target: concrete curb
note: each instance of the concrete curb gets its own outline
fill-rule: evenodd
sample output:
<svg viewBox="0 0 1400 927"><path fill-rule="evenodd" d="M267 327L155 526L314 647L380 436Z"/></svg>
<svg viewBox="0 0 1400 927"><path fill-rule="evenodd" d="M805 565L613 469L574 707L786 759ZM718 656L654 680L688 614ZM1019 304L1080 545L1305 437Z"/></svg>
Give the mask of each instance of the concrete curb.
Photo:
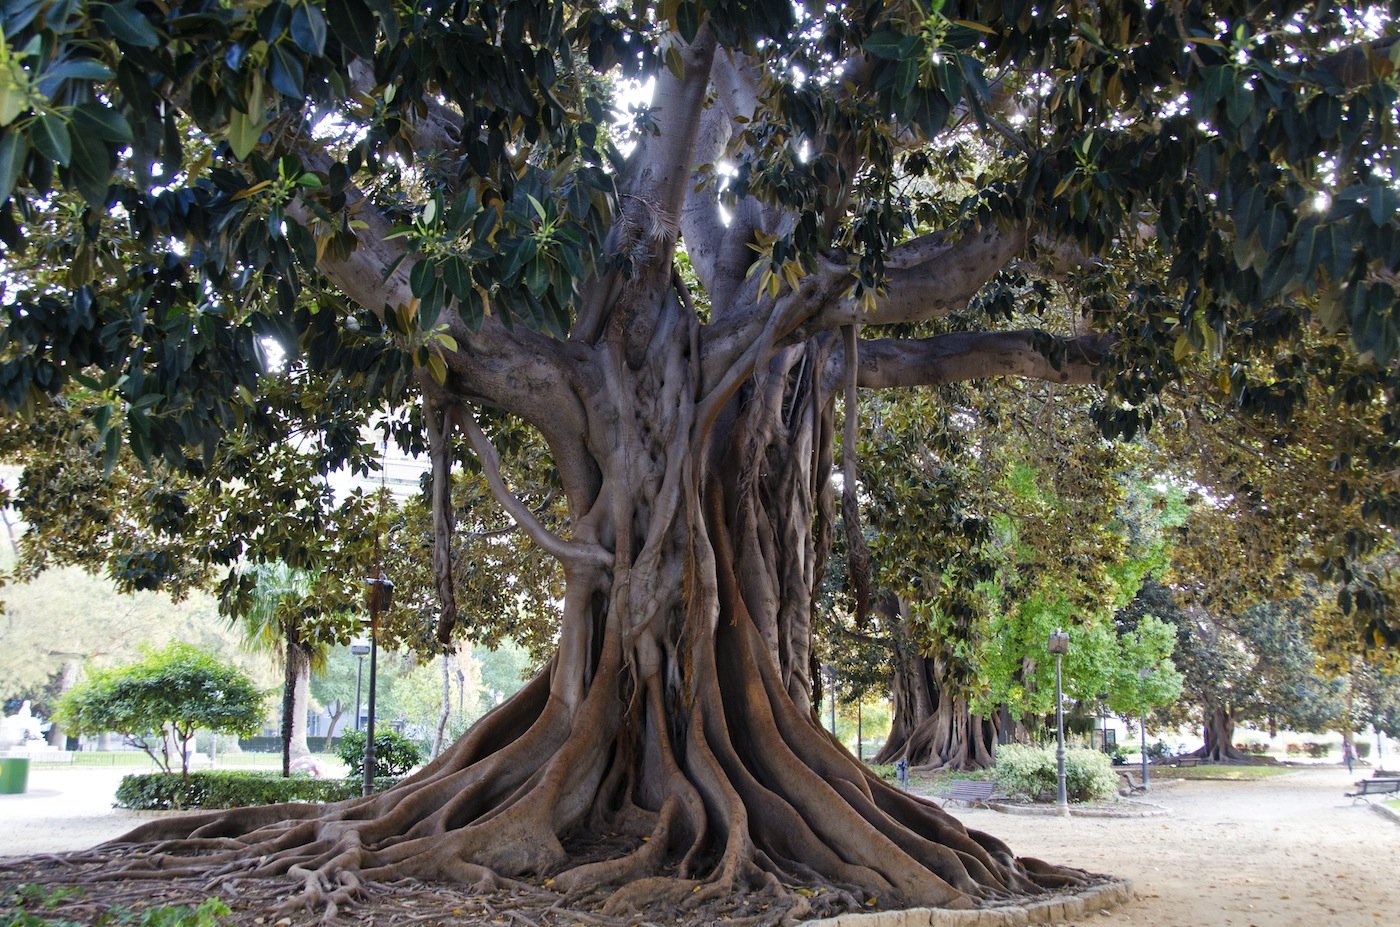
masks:
<svg viewBox="0 0 1400 927"><path fill-rule="evenodd" d="M1400 824L1400 814L1394 810L1382 803L1372 804L1368 802L1367 804L1372 810L1396 824Z"/></svg>
<svg viewBox="0 0 1400 927"><path fill-rule="evenodd" d="M805 922L805 927L1025 927L1032 924L1052 924L1066 922L1097 912L1110 910L1132 900L1134 896L1130 881L1115 880L1087 888L1072 894L1058 894L1048 899L1032 901L1024 904L966 910L938 908L923 908L867 913L849 913L830 918Z"/></svg>
<svg viewBox="0 0 1400 927"><path fill-rule="evenodd" d="M1132 806L1128 808L1077 808L1071 804L1068 817L1107 818L1119 818L1123 819L1162 816L1168 814L1167 809L1161 806L1137 800L1121 800L1115 804ZM987 807L1000 813L1030 816L1063 816L1058 808L1052 805L1028 805L997 802L988 802Z"/></svg>

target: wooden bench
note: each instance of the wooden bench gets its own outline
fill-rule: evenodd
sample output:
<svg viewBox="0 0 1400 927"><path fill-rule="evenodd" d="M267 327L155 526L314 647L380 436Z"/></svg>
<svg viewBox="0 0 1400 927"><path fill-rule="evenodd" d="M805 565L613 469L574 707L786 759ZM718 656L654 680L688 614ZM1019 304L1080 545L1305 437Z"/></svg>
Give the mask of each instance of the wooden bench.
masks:
<svg viewBox="0 0 1400 927"><path fill-rule="evenodd" d="M1346 797L1351 797L1354 805L1357 801L1368 802L1368 795L1379 795L1400 794L1400 778L1372 778L1360 780L1354 784L1358 787L1355 791L1344 793Z"/></svg>
<svg viewBox="0 0 1400 927"><path fill-rule="evenodd" d="M1147 787L1135 780L1131 772L1122 769L1117 770L1118 774L1124 781L1128 789L1128 794L1134 794L1147 791Z"/></svg>
<svg viewBox="0 0 1400 927"><path fill-rule="evenodd" d="M995 781L979 780L953 780L949 785L947 793L943 796L945 801L958 801L970 804L985 804L991 798L996 786Z"/></svg>
<svg viewBox="0 0 1400 927"><path fill-rule="evenodd" d="M1173 756L1162 758L1153 762L1153 765L1180 767L1192 767L1200 765L1204 762L1202 758L1198 756Z"/></svg>

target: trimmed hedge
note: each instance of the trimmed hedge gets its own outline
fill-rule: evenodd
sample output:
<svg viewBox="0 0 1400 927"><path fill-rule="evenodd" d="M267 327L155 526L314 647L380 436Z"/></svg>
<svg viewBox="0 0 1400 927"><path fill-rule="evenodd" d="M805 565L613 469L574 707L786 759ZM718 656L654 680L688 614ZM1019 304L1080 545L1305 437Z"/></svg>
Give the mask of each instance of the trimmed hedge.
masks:
<svg viewBox="0 0 1400 927"><path fill-rule="evenodd" d="M1053 795L1056 787L1056 762L1054 749L1011 744L997 746L995 774L999 788L1008 795L1034 801L1047 792ZM1110 758L1101 751L1086 749L1067 749L1066 754L1066 789L1068 800L1078 802L1109 798L1117 794L1118 778L1112 769Z"/></svg>
<svg viewBox="0 0 1400 927"><path fill-rule="evenodd" d="M161 810L218 809L290 802L335 802L360 796L362 789L362 779L320 779L305 777L283 778L280 774L250 771L198 771L185 776L161 773L126 775L116 791L116 806L136 810ZM398 781L394 778L384 777L375 780L375 791L383 791Z"/></svg>

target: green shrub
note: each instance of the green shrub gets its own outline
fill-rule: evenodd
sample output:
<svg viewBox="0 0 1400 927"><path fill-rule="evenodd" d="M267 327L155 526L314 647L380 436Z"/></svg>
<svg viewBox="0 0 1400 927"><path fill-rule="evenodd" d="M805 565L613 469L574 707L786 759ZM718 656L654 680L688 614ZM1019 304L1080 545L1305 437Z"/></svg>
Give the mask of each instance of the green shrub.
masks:
<svg viewBox="0 0 1400 927"><path fill-rule="evenodd" d="M997 747L995 776L1000 790L1011 797L1037 800L1046 793L1054 795L1057 775L1054 749L1009 744ZM1098 750L1069 748L1066 752L1066 792L1070 801L1081 802L1108 798L1117 793L1117 780L1109 756Z"/></svg>
<svg viewBox="0 0 1400 927"><path fill-rule="evenodd" d="M1366 741L1362 741L1358 740L1353 743L1357 758L1364 759L1368 758L1371 752L1371 744Z"/></svg>
<svg viewBox="0 0 1400 927"><path fill-rule="evenodd" d="M116 806L139 810L182 810L198 808L217 809L298 801L309 802L336 802L361 795L362 783L359 779L318 779L302 777L284 778L278 774L247 771L201 771L182 776L157 773L124 776L116 792ZM389 787L397 780L386 778L375 781L376 792Z"/></svg>
<svg viewBox="0 0 1400 927"><path fill-rule="evenodd" d="M1053 791L1056 786L1056 766L1053 750L1017 744L998 745L996 752L995 776L999 790L1010 797L1037 800L1045 791Z"/></svg>
<svg viewBox="0 0 1400 927"><path fill-rule="evenodd" d="M376 778L402 776L421 761L421 749L415 742L391 730L376 731L375 740L375 754ZM361 731L348 731L342 737L336 748L336 753L350 768L350 777L363 776L364 766L365 733Z"/></svg>
<svg viewBox="0 0 1400 927"><path fill-rule="evenodd" d="M1330 751L1332 745L1325 743L1320 743L1310 742L1304 745L1308 756L1311 758L1318 759L1325 757Z"/></svg>

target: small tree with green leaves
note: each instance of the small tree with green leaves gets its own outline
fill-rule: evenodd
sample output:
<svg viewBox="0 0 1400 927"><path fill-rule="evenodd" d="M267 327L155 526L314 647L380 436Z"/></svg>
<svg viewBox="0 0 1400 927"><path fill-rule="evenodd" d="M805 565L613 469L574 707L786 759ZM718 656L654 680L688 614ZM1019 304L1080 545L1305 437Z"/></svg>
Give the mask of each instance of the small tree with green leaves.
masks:
<svg viewBox="0 0 1400 927"><path fill-rule="evenodd" d="M77 734L97 734L113 730L147 753L166 773L172 772L171 739L179 745L181 774L188 774L188 745L197 728L240 735L254 734L263 722L265 695L242 670L188 644L175 642L158 651L150 651L138 662L96 672L62 699L55 714L58 721Z"/></svg>

